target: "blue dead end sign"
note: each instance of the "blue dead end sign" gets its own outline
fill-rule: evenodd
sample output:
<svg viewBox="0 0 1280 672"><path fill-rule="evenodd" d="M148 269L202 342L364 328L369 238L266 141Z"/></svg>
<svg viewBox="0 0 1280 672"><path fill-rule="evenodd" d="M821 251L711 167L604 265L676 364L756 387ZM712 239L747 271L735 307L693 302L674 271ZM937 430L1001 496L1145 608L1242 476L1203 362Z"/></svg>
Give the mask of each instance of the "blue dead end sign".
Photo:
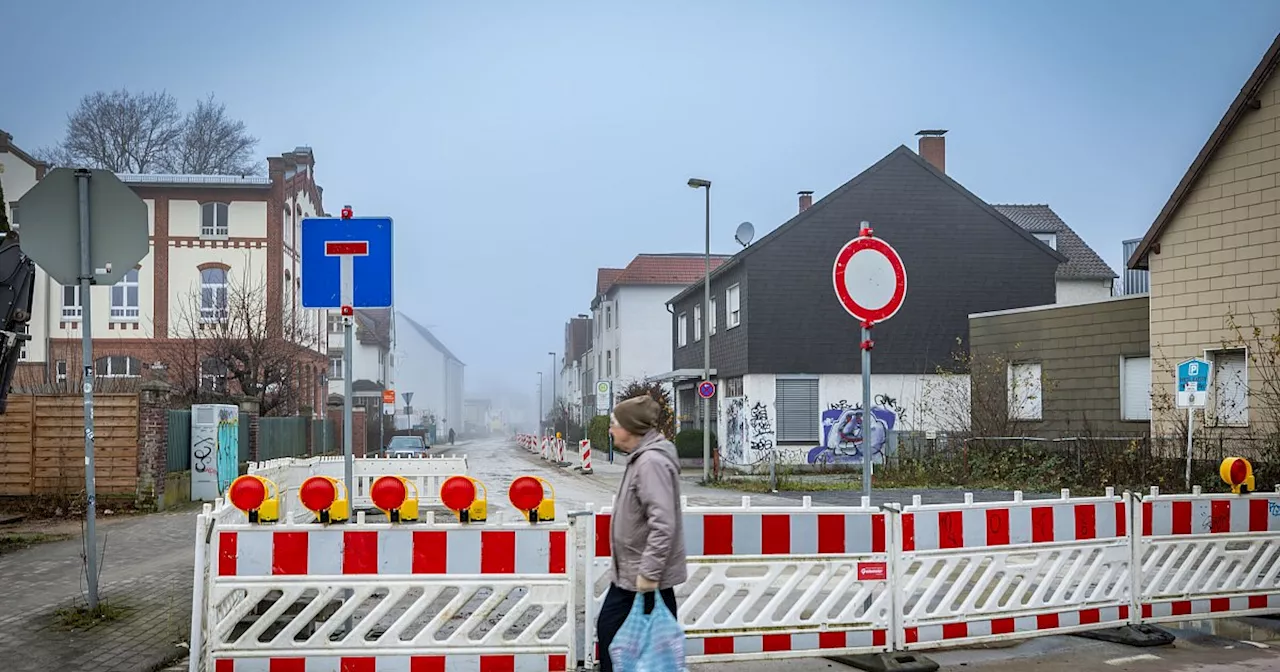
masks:
<svg viewBox="0 0 1280 672"><path fill-rule="evenodd" d="M304 308L326 309L353 308L388 308L393 306L393 244L392 221L390 217L306 218L301 223L302 280L302 303Z"/></svg>
<svg viewBox="0 0 1280 672"><path fill-rule="evenodd" d="M705 399L710 399L715 395L716 387L714 383L710 381L704 381L700 383L698 390L699 396Z"/></svg>

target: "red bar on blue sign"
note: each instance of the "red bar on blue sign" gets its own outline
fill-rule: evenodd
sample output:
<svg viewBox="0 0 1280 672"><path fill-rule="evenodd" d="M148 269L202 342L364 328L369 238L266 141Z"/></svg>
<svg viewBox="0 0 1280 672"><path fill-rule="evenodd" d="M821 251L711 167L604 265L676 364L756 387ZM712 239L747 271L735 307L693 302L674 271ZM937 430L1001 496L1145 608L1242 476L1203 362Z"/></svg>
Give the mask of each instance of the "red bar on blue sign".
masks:
<svg viewBox="0 0 1280 672"><path fill-rule="evenodd" d="M325 243L325 256L362 255L368 255L368 241L332 241Z"/></svg>

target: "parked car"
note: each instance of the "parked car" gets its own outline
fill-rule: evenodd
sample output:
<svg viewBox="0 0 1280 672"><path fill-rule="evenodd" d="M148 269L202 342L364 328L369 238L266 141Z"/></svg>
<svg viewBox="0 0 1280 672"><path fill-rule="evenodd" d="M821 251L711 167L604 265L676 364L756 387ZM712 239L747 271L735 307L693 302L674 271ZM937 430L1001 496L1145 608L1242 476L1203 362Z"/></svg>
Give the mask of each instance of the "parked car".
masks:
<svg viewBox="0 0 1280 672"><path fill-rule="evenodd" d="M422 437L416 436L396 436L391 439L384 451L384 455L391 458L412 457L422 457L426 455L429 448Z"/></svg>

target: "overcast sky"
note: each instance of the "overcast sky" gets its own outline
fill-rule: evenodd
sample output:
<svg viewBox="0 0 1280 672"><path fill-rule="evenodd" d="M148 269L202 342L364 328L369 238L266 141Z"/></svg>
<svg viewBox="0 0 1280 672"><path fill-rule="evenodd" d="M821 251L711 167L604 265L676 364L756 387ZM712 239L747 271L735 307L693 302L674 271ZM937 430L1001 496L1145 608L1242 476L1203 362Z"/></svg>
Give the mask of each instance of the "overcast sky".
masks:
<svg viewBox="0 0 1280 672"><path fill-rule="evenodd" d="M261 138L261 155L313 146L328 211L350 202L361 215L392 215L397 225L397 307L432 329L466 364L469 391L491 394L499 385L530 394L551 349L562 350L564 320L589 308L597 266L623 266L635 253L702 250L701 195L684 185L691 175L714 180L713 252L733 253L735 225L750 219L761 237L793 214L801 188L820 198L925 128L947 128L947 172L989 203L1048 203L1120 273L1122 239L1142 235L1280 27L1280 2L1268 0L1025 2L856 2L852 0L576 2L340 2L336 0L192 3L0 0L4 73L0 126L29 151L58 141L68 112L82 95L98 89L168 89L186 106L213 92Z"/></svg>

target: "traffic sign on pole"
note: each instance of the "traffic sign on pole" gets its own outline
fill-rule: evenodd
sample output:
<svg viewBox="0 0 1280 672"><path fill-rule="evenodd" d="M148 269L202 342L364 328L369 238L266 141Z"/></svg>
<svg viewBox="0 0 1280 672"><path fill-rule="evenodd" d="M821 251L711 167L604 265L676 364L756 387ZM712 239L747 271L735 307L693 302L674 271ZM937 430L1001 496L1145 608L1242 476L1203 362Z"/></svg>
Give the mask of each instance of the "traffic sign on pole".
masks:
<svg viewBox="0 0 1280 672"><path fill-rule="evenodd" d="M861 425L864 438L868 435L873 418L871 407L871 351L874 345L870 335L873 325L893 317L902 306L906 291L906 274L904 264L895 249L885 241L874 236L869 222L862 221L859 236L845 244L836 255L833 267L833 283L837 298L844 309L861 322L861 350L862 406ZM862 443L863 472L862 476L864 496L871 496L872 448L865 439Z"/></svg>
<svg viewBox="0 0 1280 672"><path fill-rule="evenodd" d="M1177 408L1204 408L1207 402L1207 395L1211 371L1211 363L1205 359L1195 357L1179 362L1176 368L1176 383L1175 392Z"/></svg>
<svg viewBox="0 0 1280 672"><path fill-rule="evenodd" d="M699 396L705 399L710 399L716 394L716 387L714 383L710 381L702 381L698 387L698 392Z"/></svg>
<svg viewBox="0 0 1280 672"><path fill-rule="evenodd" d="M32 224L21 231L21 243L25 252L56 281L63 285L77 287L80 294L81 317L86 500L86 570L89 609L98 608L98 548L96 542L96 486L94 440L94 382L92 286L96 284L112 285L118 282L142 260L149 251L148 212L145 203L110 170L58 168L46 175L18 201L24 220Z"/></svg>
<svg viewBox="0 0 1280 672"><path fill-rule="evenodd" d="M393 306L393 227L391 217L353 217L348 219L334 218L304 218L301 225L302 302L303 308L328 309L389 308Z"/></svg>

